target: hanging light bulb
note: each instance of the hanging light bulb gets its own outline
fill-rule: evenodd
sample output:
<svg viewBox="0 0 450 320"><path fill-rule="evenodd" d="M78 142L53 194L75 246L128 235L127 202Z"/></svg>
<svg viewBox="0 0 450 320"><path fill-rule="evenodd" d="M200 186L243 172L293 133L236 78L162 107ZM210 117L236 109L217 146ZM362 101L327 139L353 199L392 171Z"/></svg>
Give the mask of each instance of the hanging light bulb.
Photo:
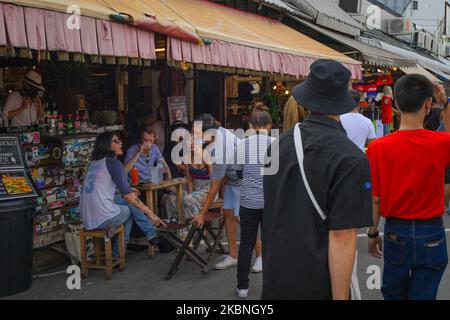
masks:
<svg viewBox="0 0 450 320"><path fill-rule="evenodd" d="M286 90L285 93L285 95L289 95L290 91L288 90Z"/></svg>

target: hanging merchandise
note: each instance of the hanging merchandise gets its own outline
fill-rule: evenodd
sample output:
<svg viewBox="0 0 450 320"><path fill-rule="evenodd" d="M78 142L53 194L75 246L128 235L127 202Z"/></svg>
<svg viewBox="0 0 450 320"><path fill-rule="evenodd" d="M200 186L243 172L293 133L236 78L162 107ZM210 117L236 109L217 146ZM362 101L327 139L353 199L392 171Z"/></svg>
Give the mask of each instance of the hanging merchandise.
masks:
<svg viewBox="0 0 450 320"><path fill-rule="evenodd" d="M362 82L358 83L353 83L352 86L353 89L361 92L365 92L365 87L364 83L360 83Z"/></svg>
<svg viewBox="0 0 450 320"><path fill-rule="evenodd" d="M378 119L379 120L375 120L375 129L377 138L380 138L384 136L383 125L382 121Z"/></svg>
<svg viewBox="0 0 450 320"><path fill-rule="evenodd" d="M367 95L375 93L375 95L377 94L378 86L375 84L366 84L365 86L365 90L363 90L369 94Z"/></svg>
<svg viewBox="0 0 450 320"><path fill-rule="evenodd" d="M392 85L394 82L392 75L380 75L382 76L378 76L376 80L376 85L379 86Z"/></svg>
<svg viewBox="0 0 450 320"><path fill-rule="evenodd" d="M375 82L371 84L369 83L354 83L352 86L354 90L356 90L362 92L372 93L374 92L376 93L378 88Z"/></svg>

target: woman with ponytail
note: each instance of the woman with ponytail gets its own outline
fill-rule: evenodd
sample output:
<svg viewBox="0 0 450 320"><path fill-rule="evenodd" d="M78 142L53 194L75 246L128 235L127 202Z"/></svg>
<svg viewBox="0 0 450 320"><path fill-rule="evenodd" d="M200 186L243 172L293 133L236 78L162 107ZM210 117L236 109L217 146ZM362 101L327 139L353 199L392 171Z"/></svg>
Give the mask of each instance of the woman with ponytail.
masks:
<svg viewBox="0 0 450 320"><path fill-rule="evenodd" d="M234 168L241 179L240 190L240 207L239 211L241 230L241 239L239 248L237 278L238 282L237 289L237 294L239 298L246 298L248 293L249 285L249 275L253 250L257 242L257 238L259 226L262 225L262 216L264 207L263 188L263 176L261 172L264 167L266 153L274 138L270 137L269 133L272 123L271 117L266 106L259 104L254 107L249 120L252 135L239 142L237 150L237 162Z"/></svg>

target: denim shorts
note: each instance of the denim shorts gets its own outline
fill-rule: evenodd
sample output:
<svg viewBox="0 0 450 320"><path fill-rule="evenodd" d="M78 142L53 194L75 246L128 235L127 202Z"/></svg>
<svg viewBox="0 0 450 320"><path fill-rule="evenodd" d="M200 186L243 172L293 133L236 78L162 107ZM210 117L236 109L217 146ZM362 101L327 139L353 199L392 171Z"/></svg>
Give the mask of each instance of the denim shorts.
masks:
<svg viewBox="0 0 450 320"><path fill-rule="evenodd" d="M234 210L234 216L239 216L240 198L240 187L238 186L225 184L224 189L223 209L230 209Z"/></svg>

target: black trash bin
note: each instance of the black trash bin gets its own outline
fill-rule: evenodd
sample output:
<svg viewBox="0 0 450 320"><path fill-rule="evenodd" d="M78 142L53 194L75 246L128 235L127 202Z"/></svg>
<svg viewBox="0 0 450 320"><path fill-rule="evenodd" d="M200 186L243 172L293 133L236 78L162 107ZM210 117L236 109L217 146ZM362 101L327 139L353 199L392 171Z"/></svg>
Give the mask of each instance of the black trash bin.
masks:
<svg viewBox="0 0 450 320"><path fill-rule="evenodd" d="M32 278L32 260L33 238L33 229L34 211L37 205L36 199L23 199L11 201L0 202L0 297L16 294L31 288Z"/></svg>

